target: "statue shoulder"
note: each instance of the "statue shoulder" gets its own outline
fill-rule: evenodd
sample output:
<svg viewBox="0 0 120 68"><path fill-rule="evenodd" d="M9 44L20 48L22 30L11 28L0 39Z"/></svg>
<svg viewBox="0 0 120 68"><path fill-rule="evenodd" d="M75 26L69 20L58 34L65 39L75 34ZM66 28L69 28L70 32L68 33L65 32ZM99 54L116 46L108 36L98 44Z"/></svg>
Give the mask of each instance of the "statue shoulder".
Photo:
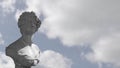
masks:
<svg viewBox="0 0 120 68"><path fill-rule="evenodd" d="M19 39L15 41L6 47L6 49L15 49L13 50L20 48L20 45L22 45L22 41L21 43L20 39Z"/></svg>

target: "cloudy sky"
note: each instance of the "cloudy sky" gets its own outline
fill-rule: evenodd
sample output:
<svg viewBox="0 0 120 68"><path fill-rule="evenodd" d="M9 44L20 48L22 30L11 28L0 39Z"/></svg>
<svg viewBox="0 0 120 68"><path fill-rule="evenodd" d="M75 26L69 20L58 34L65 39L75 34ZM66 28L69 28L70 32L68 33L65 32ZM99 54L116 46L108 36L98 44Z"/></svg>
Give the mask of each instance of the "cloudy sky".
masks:
<svg viewBox="0 0 120 68"><path fill-rule="evenodd" d="M14 68L14 65L13 60L5 55L5 47L6 47L11 43L18 39L21 35L17 26L17 21L19 17L20 14L25 11L34 11L38 17L39 17L42 22L42 24L40 28L36 33L34 36L33 40L34 44L38 45L41 51L40 61L39 65L32 68L120 68L120 18L120 1L118 0L0 0L0 68Z"/></svg>

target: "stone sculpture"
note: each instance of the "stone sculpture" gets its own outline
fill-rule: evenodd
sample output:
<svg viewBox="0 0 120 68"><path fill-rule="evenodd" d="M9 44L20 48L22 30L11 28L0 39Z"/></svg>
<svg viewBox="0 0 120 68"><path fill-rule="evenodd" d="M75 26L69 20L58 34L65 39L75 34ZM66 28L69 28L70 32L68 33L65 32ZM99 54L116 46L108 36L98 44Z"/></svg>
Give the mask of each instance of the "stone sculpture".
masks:
<svg viewBox="0 0 120 68"><path fill-rule="evenodd" d="M33 34L37 31L41 24L41 22L37 17L34 12L23 12L19 19L18 20L18 26L20 29L20 31L22 35L19 39L14 42L7 47L6 48L6 55L10 57L14 60L15 66L15 68L31 68L33 66L37 65L39 63L39 59L38 59L40 54L40 50L39 50L38 46L34 45L32 42L32 38Z"/></svg>

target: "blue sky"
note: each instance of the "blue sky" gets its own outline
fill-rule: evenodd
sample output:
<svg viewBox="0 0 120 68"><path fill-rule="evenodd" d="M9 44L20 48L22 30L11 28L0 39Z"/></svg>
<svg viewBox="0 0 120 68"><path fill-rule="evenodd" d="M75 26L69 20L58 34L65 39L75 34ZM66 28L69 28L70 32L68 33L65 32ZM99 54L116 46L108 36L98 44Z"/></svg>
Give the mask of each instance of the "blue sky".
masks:
<svg viewBox="0 0 120 68"><path fill-rule="evenodd" d="M42 23L42 24L39 30L35 34L33 38L33 40L34 44L38 45L41 51L41 55L40 58L41 62L36 66L32 68L119 68L120 66L120 53L119 55L120 49L120 41L119 43L120 37L120 18L120 9L119 5L120 1L118 0L66 0L0 0L0 52L0 68L14 68L14 64L11 58L5 56L5 47L16 40L21 36L19 29L17 25L17 18L18 20L20 14L25 11L34 11L39 18L41 19Z"/></svg>

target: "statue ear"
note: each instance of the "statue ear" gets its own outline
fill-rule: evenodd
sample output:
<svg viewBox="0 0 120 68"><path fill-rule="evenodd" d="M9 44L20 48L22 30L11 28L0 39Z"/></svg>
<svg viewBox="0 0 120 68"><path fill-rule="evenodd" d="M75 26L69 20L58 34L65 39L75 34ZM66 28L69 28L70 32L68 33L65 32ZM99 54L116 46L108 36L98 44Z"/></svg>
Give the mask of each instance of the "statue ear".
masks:
<svg viewBox="0 0 120 68"><path fill-rule="evenodd" d="M36 17L37 24L36 25L38 29L41 25L41 21L37 18Z"/></svg>

